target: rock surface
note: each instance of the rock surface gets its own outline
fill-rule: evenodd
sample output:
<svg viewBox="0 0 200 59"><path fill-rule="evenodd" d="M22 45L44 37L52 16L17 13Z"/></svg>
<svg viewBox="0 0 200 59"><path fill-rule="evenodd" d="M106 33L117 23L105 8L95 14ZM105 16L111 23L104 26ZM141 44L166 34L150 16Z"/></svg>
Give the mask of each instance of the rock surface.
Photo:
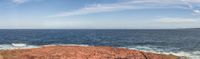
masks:
<svg viewBox="0 0 200 59"><path fill-rule="evenodd" d="M105 47L97 46L99 47L91 46L50 46L46 47L39 48L27 49L20 49L12 50L0 51L0 59L179 59L179 57L172 55L167 55L157 54L146 52L139 51L135 50L131 50L123 48L119 48Z"/></svg>

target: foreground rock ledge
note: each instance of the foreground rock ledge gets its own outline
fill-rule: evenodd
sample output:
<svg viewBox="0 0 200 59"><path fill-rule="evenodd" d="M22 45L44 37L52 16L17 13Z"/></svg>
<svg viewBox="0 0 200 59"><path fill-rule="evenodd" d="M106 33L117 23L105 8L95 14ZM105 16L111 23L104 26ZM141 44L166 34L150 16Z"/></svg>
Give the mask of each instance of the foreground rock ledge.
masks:
<svg viewBox="0 0 200 59"><path fill-rule="evenodd" d="M167 55L157 54L146 52L139 51L135 50L131 50L123 48L116 48L108 47L104 47L84 46L86 47L82 46L49 46L47 47L38 48L28 49L22 49L12 50L0 51L0 59L180 59L179 57L172 55Z"/></svg>

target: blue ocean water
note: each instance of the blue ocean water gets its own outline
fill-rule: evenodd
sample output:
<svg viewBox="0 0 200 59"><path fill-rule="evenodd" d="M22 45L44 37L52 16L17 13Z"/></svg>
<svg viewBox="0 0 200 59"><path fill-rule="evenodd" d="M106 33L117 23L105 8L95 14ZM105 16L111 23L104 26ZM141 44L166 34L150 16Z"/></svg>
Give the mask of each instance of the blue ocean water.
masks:
<svg viewBox="0 0 200 59"><path fill-rule="evenodd" d="M186 56L192 56L191 58L195 59L200 57L200 29L53 29L43 29L38 30L30 29L9 29L3 29L1 30L0 31L0 48L2 49L9 45L9 44L16 43L23 43L29 45L33 45L37 46L44 45L63 44L75 44L97 46L106 46L119 47L123 47L132 49L136 49L150 51L169 53Z"/></svg>

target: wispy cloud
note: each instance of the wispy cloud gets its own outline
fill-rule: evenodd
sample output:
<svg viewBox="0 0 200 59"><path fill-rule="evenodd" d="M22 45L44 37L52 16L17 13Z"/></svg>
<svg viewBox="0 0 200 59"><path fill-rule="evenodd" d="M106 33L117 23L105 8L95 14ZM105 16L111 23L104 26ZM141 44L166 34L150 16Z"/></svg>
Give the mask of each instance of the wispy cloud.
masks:
<svg viewBox="0 0 200 59"><path fill-rule="evenodd" d="M200 3L200 0L180 0L187 5L190 10L192 10L194 16L195 15L200 15L200 10L194 8L194 6L190 3Z"/></svg>
<svg viewBox="0 0 200 59"><path fill-rule="evenodd" d="M197 25L200 25L200 18L185 18L179 17L175 18L169 17L163 17L165 18L160 18L156 19L152 22L153 23L148 25L151 25L156 28L199 28L200 26Z"/></svg>
<svg viewBox="0 0 200 59"><path fill-rule="evenodd" d="M13 3L17 4L21 4L29 1L30 0L12 0Z"/></svg>
<svg viewBox="0 0 200 59"><path fill-rule="evenodd" d="M133 6L128 5L128 3L117 3L115 4L96 4L88 6L86 6L83 8L70 12L66 12L58 13L59 14L48 16L51 17L58 17L69 16L80 15L87 14L96 13L105 12L116 11L128 9L134 9Z"/></svg>
<svg viewBox="0 0 200 59"><path fill-rule="evenodd" d="M198 19L194 19L186 18L161 18L157 20L154 20L159 23L168 23L173 24L171 23L178 24L183 24L196 23L198 22Z"/></svg>
<svg viewBox="0 0 200 59"><path fill-rule="evenodd" d="M194 9L193 5L190 3L200 3L200 1L198 0L125 0L127 1L117 3L105 4L95 4L87 6L86 6L83 8L78 9L78 10L67 12L63 12L53 15L47 16L50 17L60 17L69 16L80 15L91 14L95 13L108 12L118 11L125 10L140 9L157 8L180 8L189 9L193 12L196 13L200 13L199 10Z"/></svg>
<svg viewBox="0 0 200 59"><path fill-rule="evenodd" d="M21 4L31 2L36 2L47 1L45 0L10 0L12 3L17 4Z"/></svg>

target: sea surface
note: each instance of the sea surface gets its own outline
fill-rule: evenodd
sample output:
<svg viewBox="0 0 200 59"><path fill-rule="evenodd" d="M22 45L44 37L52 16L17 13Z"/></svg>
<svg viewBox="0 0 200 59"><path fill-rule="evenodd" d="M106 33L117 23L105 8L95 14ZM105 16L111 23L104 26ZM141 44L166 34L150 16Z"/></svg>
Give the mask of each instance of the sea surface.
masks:
<svg viewBox="0 0 200 59"><path fill-rule="evenodd" d="M44 45L73 45L80 45L99 46L108 46L133 49L158 53L170 54L174 54L180 56L186 56L190 58L191 59L200 59L200 29L39 29L25 29L1 29L0 32L0 49L12 49L17 47L12 45L13 43L17 43L26 44L27 46L23 48L32 48Z"/></svg>

